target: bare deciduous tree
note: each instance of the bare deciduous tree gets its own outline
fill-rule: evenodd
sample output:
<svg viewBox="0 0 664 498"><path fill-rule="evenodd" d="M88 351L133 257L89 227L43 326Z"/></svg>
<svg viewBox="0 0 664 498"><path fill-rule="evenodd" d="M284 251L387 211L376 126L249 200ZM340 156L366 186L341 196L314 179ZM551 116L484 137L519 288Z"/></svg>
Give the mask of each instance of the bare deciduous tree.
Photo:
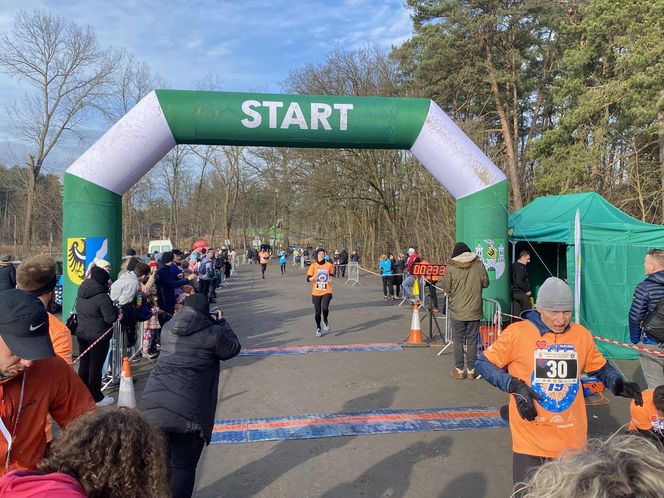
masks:
<svg viewBox="0 0 664 498"><path fill-rule="evenodd" d="M91 27L83 27L41 10L29 12L21 11L16 17L13 31L0 36L0 66L10 75L28 84L33 88L33 92L26 95L22 102L13 104L8 115L19 137L28 145L31 151L26 160L28 170L26 190L25 219L22 242L25 247L30 243L37 180L47 158L67 131L78 136L78 127L89 111L103 107L109 84L118 60L117 53L100 48L95 34Z"/></svg>

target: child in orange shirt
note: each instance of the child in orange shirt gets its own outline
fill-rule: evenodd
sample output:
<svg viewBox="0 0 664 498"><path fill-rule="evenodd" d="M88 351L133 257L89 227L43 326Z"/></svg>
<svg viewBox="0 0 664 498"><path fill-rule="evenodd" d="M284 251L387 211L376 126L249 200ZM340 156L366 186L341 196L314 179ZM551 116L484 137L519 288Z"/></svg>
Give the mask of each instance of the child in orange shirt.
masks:
<svg viewBox="0 0 664 498"><path fill-rule="evenodd" d="M630 431L636 431L650 435L664 442L664 384L654 389L649 389L642 392L643 402L643 406L638 406L633 400L630 404L630 414L631 416L629 428Z"/></svg>

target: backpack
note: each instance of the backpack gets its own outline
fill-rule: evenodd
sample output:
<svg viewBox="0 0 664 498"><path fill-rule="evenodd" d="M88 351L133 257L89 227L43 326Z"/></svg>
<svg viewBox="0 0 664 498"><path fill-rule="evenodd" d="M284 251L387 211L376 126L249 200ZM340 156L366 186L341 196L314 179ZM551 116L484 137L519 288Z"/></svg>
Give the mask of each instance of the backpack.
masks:
<svg viewBox="0 0 664 498"><path fill-rule="evenodd" d="M659 344L664 343L664 299L661 299L656 305L654 309L648 312L643 321L642 325L642 329L647 336Z"/></svg>
<svg viewBox="0 0 664 498"><path fill-rule="evenodd" d="M214 277L214 266L211 260L208 259L205 263L204 268L204 274L207 279L213 279Z"/></svg>

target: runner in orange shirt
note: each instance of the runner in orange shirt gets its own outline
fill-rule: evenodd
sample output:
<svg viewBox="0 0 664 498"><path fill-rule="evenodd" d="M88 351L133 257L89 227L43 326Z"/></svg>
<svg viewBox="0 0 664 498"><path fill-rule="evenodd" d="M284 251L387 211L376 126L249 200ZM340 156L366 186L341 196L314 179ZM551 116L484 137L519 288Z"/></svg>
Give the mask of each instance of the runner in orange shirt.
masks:
<svg viewBox="0 0 664 498"><path fill-rule="evenodd" d="M268 262L269 264L270 255L268 251L264 249L261 249L261 250L258 254L261 267L262 278L264 279L265 277L265 273Z"/></svg>
<svg viewBox="0 0 664 498"><path fill-rule="evenodd" d="M312 289L312 300L315 310L315 320L317 328L316 333L316 337L321 337L321 311L323 318L323 327L325 332L330 332L330 327L328 318L329 312L329 305L332 298L331 278L334 274L334 266L329 262L325 260L326 252L323 248L319 248L315 251L316 261L310 264L307 274L307 282L313 282Z"/></svg>
<svg viewBox="0 0 664 498"><path fill-rule="evenodd" d="M585 403L579 375L584 371L598 378L616 395L633 398L638 405L643 404L638 384L625 381L619 372L609 364L597 349L589 331L579 324L570 324L573 302L571 289L564 281L551 276L542 285L538 294L536 308L523 314L524 320L510 325L484 354L480 354L475 370L493 385L512 394L509 405L509 419L513 445L513 483L525 481L532 470L549 459L556 458L565 450L583 448L587 440L587 423Z"/></svg>
<svg viewBox="0 0 664 498"><path fill-rule="evenodd" d="M646 390L642 392L643 400L643 406L638 406L633 400L630 404L630 414L631 416L629 428L630 431L637 431L646 435L654 437L664 443L664 385L655 388Z"/></svg>

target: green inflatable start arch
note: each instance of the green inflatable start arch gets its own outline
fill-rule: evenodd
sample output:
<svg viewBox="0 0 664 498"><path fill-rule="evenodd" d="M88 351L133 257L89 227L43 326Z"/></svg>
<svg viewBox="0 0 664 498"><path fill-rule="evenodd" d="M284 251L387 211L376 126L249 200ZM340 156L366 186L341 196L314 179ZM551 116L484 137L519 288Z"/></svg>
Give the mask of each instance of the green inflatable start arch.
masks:
<svg viewBox="0 0 664 498"><path fill-rule="evenodd" d="M64 178L64 216L63 237L64 271L63 310L72 310L77 287L82 281L85 270L96 257L106 258L117 270L122 256L122 195L177 144L196 144L333 148L408 149L457 200L457 239L465 242L482 256L492 283L484 295L499 300L504 308L509 301L507 242L507 181L505 176L432 100L426 99L296 95L156 90L145 97L66 170Z"/></svg>

